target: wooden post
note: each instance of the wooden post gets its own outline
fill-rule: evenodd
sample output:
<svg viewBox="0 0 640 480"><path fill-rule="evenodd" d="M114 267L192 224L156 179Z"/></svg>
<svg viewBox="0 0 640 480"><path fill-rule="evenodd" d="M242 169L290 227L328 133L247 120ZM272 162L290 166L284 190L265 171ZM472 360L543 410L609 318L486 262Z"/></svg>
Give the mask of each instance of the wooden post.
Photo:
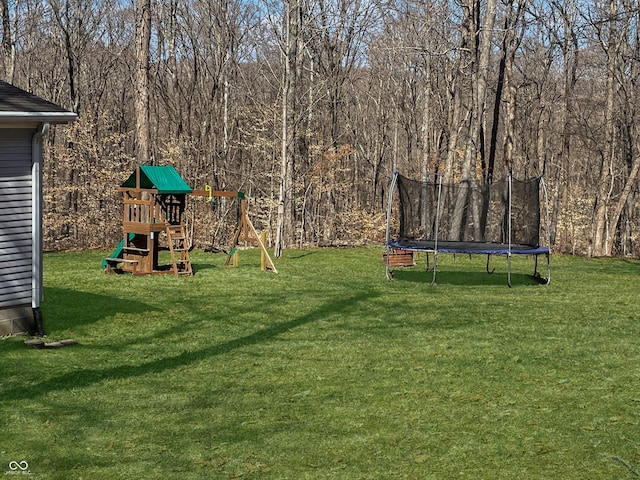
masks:
<svg viewBox="0 0 640 480"><path fill-rule="evenodd" d="M265 251L261 249L261 270L264 271L266 270L266 260ZM261 240L263 245L266 245L267 238L266 231L263 230L260 235Z"/></svg>
<svg viewBox="0 0 640 480"><path fill-rule="evenodd" d="M249 230L247 222L248 221L248 217L246 205L246 200L241 198L241 215L242 221L241 219L242 231L241 237L245 241L249 241Z"/></svg>

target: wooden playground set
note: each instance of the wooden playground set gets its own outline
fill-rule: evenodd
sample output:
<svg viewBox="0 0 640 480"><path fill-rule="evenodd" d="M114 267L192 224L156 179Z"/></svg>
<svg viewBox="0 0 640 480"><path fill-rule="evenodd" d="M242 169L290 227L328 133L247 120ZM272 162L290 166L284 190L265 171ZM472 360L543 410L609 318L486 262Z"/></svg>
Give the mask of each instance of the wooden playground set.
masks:
<svg viewBox="0 0 640 480"><path fill-rule="evenodd" d="M117 190L123 194L123 235L122 239L112 254L103 260L102 265L106 273L119 272L129 272L135 275L168 274L179 276L193 275L193 269L189 253L190 249L187 240L185 218L187 195L206 197L207 201L211 201L214 197L226 197L237 198L240 202L240 211L238 224L234 232L231 248L227 254L226 265L237 265L238 247L240 242L256 243L260 248L262 255L261 269L278 273L265 247L266 236L258 234L248 216L246 197L243 192L225 191L216 191L208 186L202 190L192 190L173 166L139 166ZM159 254L161 250L170 251L171 263L167 265L159 265Z"/></svg>

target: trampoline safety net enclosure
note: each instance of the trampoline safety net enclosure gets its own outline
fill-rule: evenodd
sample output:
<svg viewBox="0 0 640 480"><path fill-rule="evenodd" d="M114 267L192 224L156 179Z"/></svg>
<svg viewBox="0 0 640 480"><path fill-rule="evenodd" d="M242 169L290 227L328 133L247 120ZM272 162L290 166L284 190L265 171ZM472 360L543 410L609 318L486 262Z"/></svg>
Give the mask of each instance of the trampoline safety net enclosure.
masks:
<svg viewBox="0 0 640 480"><path fill-rule="evenodd" d="M436 280L438 253L453 253L503 255L507 256L508 283L511 287L511 255L531 255L535 257L534 276L547 285L550 279L547 194L542 176L525 181L514 180L511 175L504 179L480 186L477 182L461 182L457 184L444 184L441 175L421 181L410 179L396 172L393 177L389 189L386 234L386 258L387 278L392 279L389 262L390 254L397 250L424 251L434 255L433 274L433 284ZM547 246L540 246L541 207L541 190L544 198L547 239ZM547 260L547 278L542 278L537 271L538 255L545 255Z"/></svg>

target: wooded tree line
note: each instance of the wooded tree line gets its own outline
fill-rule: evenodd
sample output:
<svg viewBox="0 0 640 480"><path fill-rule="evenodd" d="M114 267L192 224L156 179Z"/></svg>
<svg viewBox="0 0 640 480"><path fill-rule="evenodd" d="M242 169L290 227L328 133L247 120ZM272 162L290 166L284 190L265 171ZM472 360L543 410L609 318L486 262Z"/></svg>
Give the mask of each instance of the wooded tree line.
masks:
<svg viewBox="0 0 640 480"><path fill-rule="evenodd" d="M637 179L640 166L640 9L638 0L135 0L2 0L2 78L78 113L80 120L49 135L44 177L46 249L109 247L121 236L121 201L115 189L140 162L174 166L193 188L243 190L251 200L250 211L258 229L268 228L276 250L292 246L351 244L383 240L386 193L394 169L414 178L442 172L446 180L481 186L512 171L517 179L543 174L549 192L552 247L556 251L590 255L640 255L640 198ZM189 209L195 224L196 245L224 244L235 221L235 206L227 200L192 200Z"/></svg>

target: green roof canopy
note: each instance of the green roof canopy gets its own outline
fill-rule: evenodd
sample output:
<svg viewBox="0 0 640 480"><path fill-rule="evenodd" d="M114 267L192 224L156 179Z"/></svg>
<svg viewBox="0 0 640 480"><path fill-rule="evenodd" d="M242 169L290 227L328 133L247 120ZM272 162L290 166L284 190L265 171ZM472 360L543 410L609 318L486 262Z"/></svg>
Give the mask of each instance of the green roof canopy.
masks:
<svg viewBox="0 0 640 480"><path fill-rule="evenodd" d="M157 189L159 194L191 194L192 190L178 173L173 166L140 166L140 188L149 189ZM134 171L131 175L120 187L136 188L136 172Z"/></svg>

